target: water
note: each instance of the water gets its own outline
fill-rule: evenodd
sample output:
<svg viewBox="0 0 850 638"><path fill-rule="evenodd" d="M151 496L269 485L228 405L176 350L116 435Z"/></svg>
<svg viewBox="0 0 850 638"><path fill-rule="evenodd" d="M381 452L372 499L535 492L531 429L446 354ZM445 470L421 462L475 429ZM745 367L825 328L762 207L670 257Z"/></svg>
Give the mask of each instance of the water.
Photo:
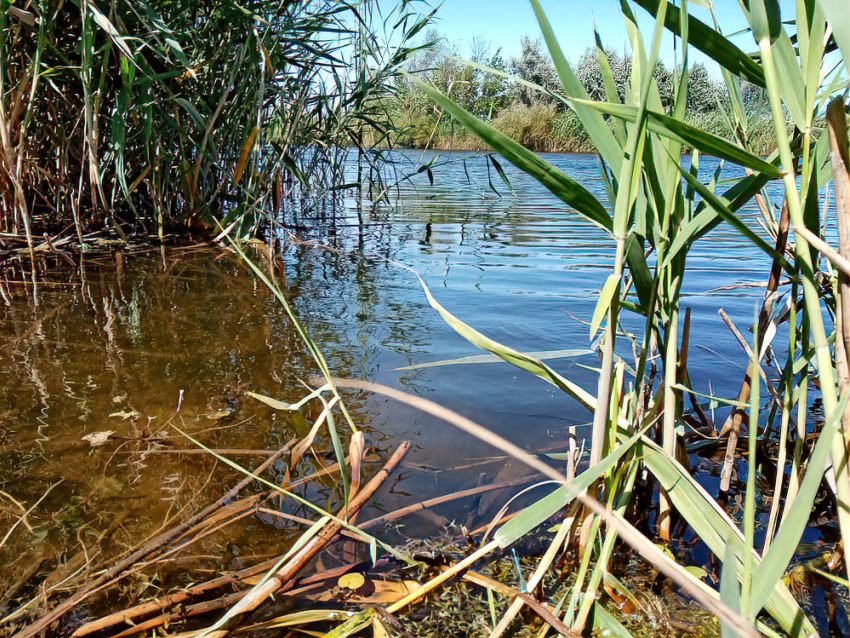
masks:
<svg viewBox="0 0 850 638"><path fill-rule="evenodd" d="M5 280L11 303L0 305L0 490L29 508L50 485L56 486L6 544L0 580L8 583L38 556L72 555L84 545L97 549L96 535L121 515L124 522L101 549L105 554L133 544L186 507L196 508L219 497L235 473L204 454L175 454L174 448L192 448L175 426L216 449L244 451L233 457L253 467L293 436L304 436L309 425L302 417L274 411L241 394L245 389L294 402L306 393L301 383L317 371L276 300L231 254L199 246L154 250L128 249L116 255L88 257L83 274L58 266L44 274L35 310L26 278L14 273ZM582 407L541 380L499 362L397 370L403 367L479 354L432 311L414 276L395 263L415 269L446 308L479 331L511 347L528 352L590 348L588 323L613 257L613 241L518 171L505 167L517 195L512 195L475 153L451 153L435 162L433 185L423 172L392 190L393 205L361 210L365 226L357 228L354 202L350 202L338 231L314 238L333 249L292 243L282 250L279 281L337 376L374 380L437 401L532 451L562 450L570 425L583 433L591 417ZM371 466L404 439L415 445L404 466L378 494L360 520L434 496L527 474L484 444L438 420L380 397L351 393L349 406L376 452ZM746 368L747 358L716 312L722 307L744 333L760 303L770 261L724 224L691 251L682 307L692 309L690 372L696 391L734 397ZM180 569L214 570L240 565L285 548L292 535L267 516L239 521L190 548ZM387 538L429 535L450 522L475 527L493 515L506 492L457 502L404 520ZM604 199L597 159L585 155L550 155L546 158ZM551 360L552 367L594 393L596 354ZM326 479L299 488L305 496L329 508L339 504L339 481ZM295 475L304 475L334 461L326 429L317 439L317 455L304 460ZM699 480L715 493L719 464L698 458ZM418 152L395 155L401 171L433 157ZM4 528L20 514L19 507L4 495L0 508ZM106 443L94 448L82 436L113 431ZM754 205L740 213L756 229ZM313 405L303 411L310 423L319 413ZM627 318L625 325L636 330L641 323ZM704 160L705 176L717 165Z"/></svg>

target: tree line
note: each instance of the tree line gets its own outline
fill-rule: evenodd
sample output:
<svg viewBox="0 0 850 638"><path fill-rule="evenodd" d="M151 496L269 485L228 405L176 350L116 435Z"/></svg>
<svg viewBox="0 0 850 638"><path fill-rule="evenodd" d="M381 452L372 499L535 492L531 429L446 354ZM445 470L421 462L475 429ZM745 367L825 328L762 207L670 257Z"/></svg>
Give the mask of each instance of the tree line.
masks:
<svg viewBox="0 0 850 638"><path fill-rule="evenodd" d="M425 37L431 43L408 61L408 71L449 97L472 113L490 121L500 130L529 147L539 151L594 151L590 141L574 114L557 95L562 92L557 73L540 39L522 37L520 55L507 59L500 48L494 50L486 39L478 36L471 41L469 62L461 58L459 44L450 42L432 28ZM478 142L452 123L410 79L400 76L390 110L398 133L395 141L400 145L418 148L477 148ZM729 118L730 100L725 84L713 77L704 63L689 66L687 116L705 129L725 137L732 137L733 131ZM631 53L605 48L603 54L590 46L573 66L591 100L606 100L600 55L610 68L619 101L626 102L632 63ZM743 81L739 87L750 118L754 121L753 133L763 139L753 141L766 153L773 143L769 130L757 124L767 113L765 98L761 88ZM661 103L668 110L672 107L681 68L671 68L659 61L654 73ZM536 89L510 78L515 78L541 87Z"/></svg>

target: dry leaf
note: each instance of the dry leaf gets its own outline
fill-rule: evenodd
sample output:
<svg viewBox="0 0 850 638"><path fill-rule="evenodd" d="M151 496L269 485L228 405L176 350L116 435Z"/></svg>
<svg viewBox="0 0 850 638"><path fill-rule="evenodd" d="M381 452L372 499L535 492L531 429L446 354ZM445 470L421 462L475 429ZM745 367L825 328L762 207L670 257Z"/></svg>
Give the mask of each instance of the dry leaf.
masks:
<svg viewBox="0 0 850 638"><path fill-rule="evenodd" d="M340 588L352 590L356 590L362 587L365 583L365 578L362 573L356 572L352 572L339 577L338 584Z"/></svg>
<svg viewBox="0 0 850 638"><path fill-rule="evenodd" d="M115 432L111 430L107 431L103 431L90 434L83 436L82 439L90 443L91 447L98 447L106 443L110 436L114 434Z"/></svg>
<svg viewBox="0 0 850 638"><path fill-rule="evenodd" d="M121 418L122 420L133 419L140 417L140 413L134 410L129 411L123 411L112 413L108 416L116 418Z"/></svg>

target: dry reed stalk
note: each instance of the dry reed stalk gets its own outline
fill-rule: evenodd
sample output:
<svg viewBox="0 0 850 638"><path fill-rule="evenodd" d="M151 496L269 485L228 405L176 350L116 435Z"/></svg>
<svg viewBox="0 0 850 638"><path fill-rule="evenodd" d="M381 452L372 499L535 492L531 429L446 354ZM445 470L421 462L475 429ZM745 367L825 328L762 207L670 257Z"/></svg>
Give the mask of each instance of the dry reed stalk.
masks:
<svg viewBox="0 0 850 638"><path fill-rule="evenodd" d="M162 626L171 622L225 608L239 601L248 593L248 589L221 596L215 599L181 607L178 611L170 612L136 623L136 619L183 603L202 594L230 585L238 585L250 578L265 572L279 562L282 555L237 572L225 575L177 593L173 594L111 614L90 622L80 627L72 634L72 638L78 638L112 628L124 622L133 625L111 638L129 635ZM285 589L282 593L287 596L297 596L314 589L323 582L337 578L351 570L354 565L343 565L305 578L298 581L299 588Z"/></svg>
<svg viewBox="0 0 850 638"><path fill-rule="evenodd" d="M521 592L517 589L504 584L477 572L469 570L461 577L466 581L500 594L515 598L515 603L526 604L534 611L548 624L562 635L572 638L578 638L582 635L568 627L549 609L542 603L526 592Z"/></svg>
<svg viewBox="0 0 850 638"><path fill-rule="evenodd" d="M641 533L618 513L607 509L585 491L576 493L575 497L583 504L592 516L597 516L662 574L678 585L696 601L731 627L738 635L756 638L760 635L749 621L715 597L716 593L685 570L681 568L649 539ZM565 477L533 455L469 419L431 401L386 386L364 381L333 378L337 387L367 390L393 398L439 418L513 456L525 464L561 484L565 484ZM392 613L412 602L449 578L447 572L387 609ZM460 572L485 555L499 548L498 541L492 541L450 569L452 575ZM323 380L313 379L313 385L320 385ZM359 622L351 618L352 623Z"/></svg>
<svg viewBox="0 0 850 638"><path fill-rule="evenodd" d="M291 443L287 443L275 454L258 467L252 475L246 477L224 495L182 523L152 539L107 570L89 584L34 622L19 631L13 638L30 638L42 632L91 595L113 581L120 578L127 569L163 546L180 537L202 520L226 504L233 498L257 476L266 470L272 463L289 450Z"/></svg>
<svg viewBox="0 0 850 638"><path fill-rule="evenodd" d="M341 523L329 518L318 532L263 584L255 588L235 605L229 612L230 618L228 625L233 627L233 620L244 613L254 610L275 592L285 586L306 563L326 546L342 529ZM403 459L410 449L412 443L404 441L395 451L382 468L360 491L357 496L344 506L337 518L354 516L375 493Z"/></svg>
<svg viewBox="0 0 850 638"><path fill-rule="evenodd" d="M679 313L678 300L676 299L669 311L669 324L666 337L663 392L662 445L665 452L672 458L676 458L677 439L676 430L676 418L679 411L679 396L674 387L678 376L678 347ZM658 532L661 539L665 541L671 540L671 532L673 508L668 496L664 489L659 487L658 514Z"/></svg>
<svg viewBox="0 0 850 638"><path fill-rule="evenodd" d="M850 258L850 148L848 142L846 115L843 98L839 97L831 102L827 109L827 121L829 136L839 242L839 254L844 258ZM835 326L836 331L835 350L837 380L842 395L850 389L850 320L850 278L846 272L839 270ZM842 462L846 462L848 449L850 442L850 406L842 416L842 425L844 446ZM839 500L839 508L847 506ZM840 459L833 459L834 464Z"/></svg>
<svg viewBox="0 0 850 638"><path fill-rule="evenodd" d="M569 508L566 518L561 522L561 526L547 551L541 559L536 570L528 580L526 590L533 591L543 579L556 558L559 551L568 543L573 527L576 522L576 516L578 504L574 502ZM513 621L528 601L523 596L517 595L503 615L497 626L492 631L489 638L498 638L503 635ZM547 620L556 630L565 635L571 635L577 632L565 633ZM540 612L536 607L530 604L535 611Z"/></svg>
<svg viewBox="0 0 850 638"><path fill-rule="evenodd" d="M378 517L365 521L358 526L361 529L366 529L395 520L414 513L445 503L477 495L496 490L508 489L529 482L530 477L520 479L504 483L487 485L459 491L446 495L425 500L388 513Z"/></svg>
<svg viewBox="0 0 850 638"><path fill-rule="evenodd" d="M729 492L735 461L735 452L740 434L740 430L746 410L742 408L734 407L730 413L721 429L720 437L728 436L727 445L721 475L720 492L725 494ZM782 268L781 263L774 258L758 318L758 334L764 335L768 324L776 291L778 287ZM790 222L787 196L783 201L775 247L778 254L783 255L786 249ZM749 400L751 388L753 370L751 360L737 396L737 402L746 404ZM764 216L767 206L763 196L759 195L758 202Z"/></svg>

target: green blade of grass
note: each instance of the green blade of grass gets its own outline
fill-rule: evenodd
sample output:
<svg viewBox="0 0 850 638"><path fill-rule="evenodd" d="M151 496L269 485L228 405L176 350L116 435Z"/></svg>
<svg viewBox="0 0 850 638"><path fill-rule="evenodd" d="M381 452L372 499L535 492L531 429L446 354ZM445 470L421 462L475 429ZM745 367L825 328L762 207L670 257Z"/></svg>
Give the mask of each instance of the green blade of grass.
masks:
<svg viewBox="0 0 850 638"><path fill-rule="evenodd" d="M680 166L680 172L686 180L696 191L722 218L733 226L747 239L773 259L779 261L787 272L793 276L795 272L782 255L777 252L774 247L744 224L729 208L723 201L692 175Z"/></svg>
<svg viewBox="0 0 850 638"><path fill-rule="evenodd" d="M661 135L700 150L704 154L714 156L751 169L771 178L779 178L783 174L777 166L717 135L709 133L675 118L655 111L648 111L650 130ZM583 104L602 112L632 123L636 121L638 114L638 108L630 105L612 104L607 102L583 101ZM574 99L570 102L577 106L580 100Z"/></svg>
<svg viewBox="0 0 850 638"><path fill-rule="evenodd" d="M847 6L845 0L817 0L827 17L833 30L833 35L840 50L844 61L848 68L848 72L850 72L850 20L847 19Z"/></svg>
<svg viewBox="0 0 850 638"><path fill-rule="evenodd" d="M647 426L627 440L613 452L604 457L600 462L584 471L571 482L558 488L521 511L509 521L500 527L494 535L494 539L499 542L500 547L508 547L560 511L577 497L579 493L585 491L600 478L615 467L620 460L640 439L649 426Z"/></svg>
<svg viewBox="0 0 850 638"><path fill-rule="evenodd" d="M584 406L591 410L595 409L596 399L590 393L553 370L548 366L535 358L506 346L487 337L458 319L442 306L434 297L422 278L416 272L410 269L418 279L432 308L436 310L447 324L461 336L474 345L492 354L509 363L534 374L559 388L577 400Z"/></svg>
<svg viewBox="0 0 850 638"><path fill-rule="evenodd" d="M575 104L576 112L589 135L597 151L615 174L619 173L623 159L623 148L619 143L610 128L600 114L586 107L582 104ZM531 4L562 86L567 96L587 100L588 96L584 87L573 71L562 51L549 22L538 0L531 0Z"/></svg>
<svg viewBox="0 0 850 638"><path fill-rule="evenodd" d="M820 486L829 457L831 443L846 408L850 394L845 394L834 411L826 421L807 464L805 476L790 508L783 519L783 523L762 562L754 572L750 616L755 616L764 604L776 582L780 581L795 553L808 523L814 501Z"/></svg>
<svg viewBox="0 0 850 638"><path fill-rule="evenodd" d="M663 487L676 508L698 536L718 558L725 557L728 543L733 542L743 545L743 535L734 523L705 490L679 463L669 457L658 445L644 437L642 444L642 458L648 469ZM804 613L785 584L781 580L774 584L764 607L784 630L794 636L812 636L816 634L816 630ZM743 565L736 561L739 579ZM619 438L626 438L627 434L621 433ZM754 556L756 564L761 562Z"/></svg>

